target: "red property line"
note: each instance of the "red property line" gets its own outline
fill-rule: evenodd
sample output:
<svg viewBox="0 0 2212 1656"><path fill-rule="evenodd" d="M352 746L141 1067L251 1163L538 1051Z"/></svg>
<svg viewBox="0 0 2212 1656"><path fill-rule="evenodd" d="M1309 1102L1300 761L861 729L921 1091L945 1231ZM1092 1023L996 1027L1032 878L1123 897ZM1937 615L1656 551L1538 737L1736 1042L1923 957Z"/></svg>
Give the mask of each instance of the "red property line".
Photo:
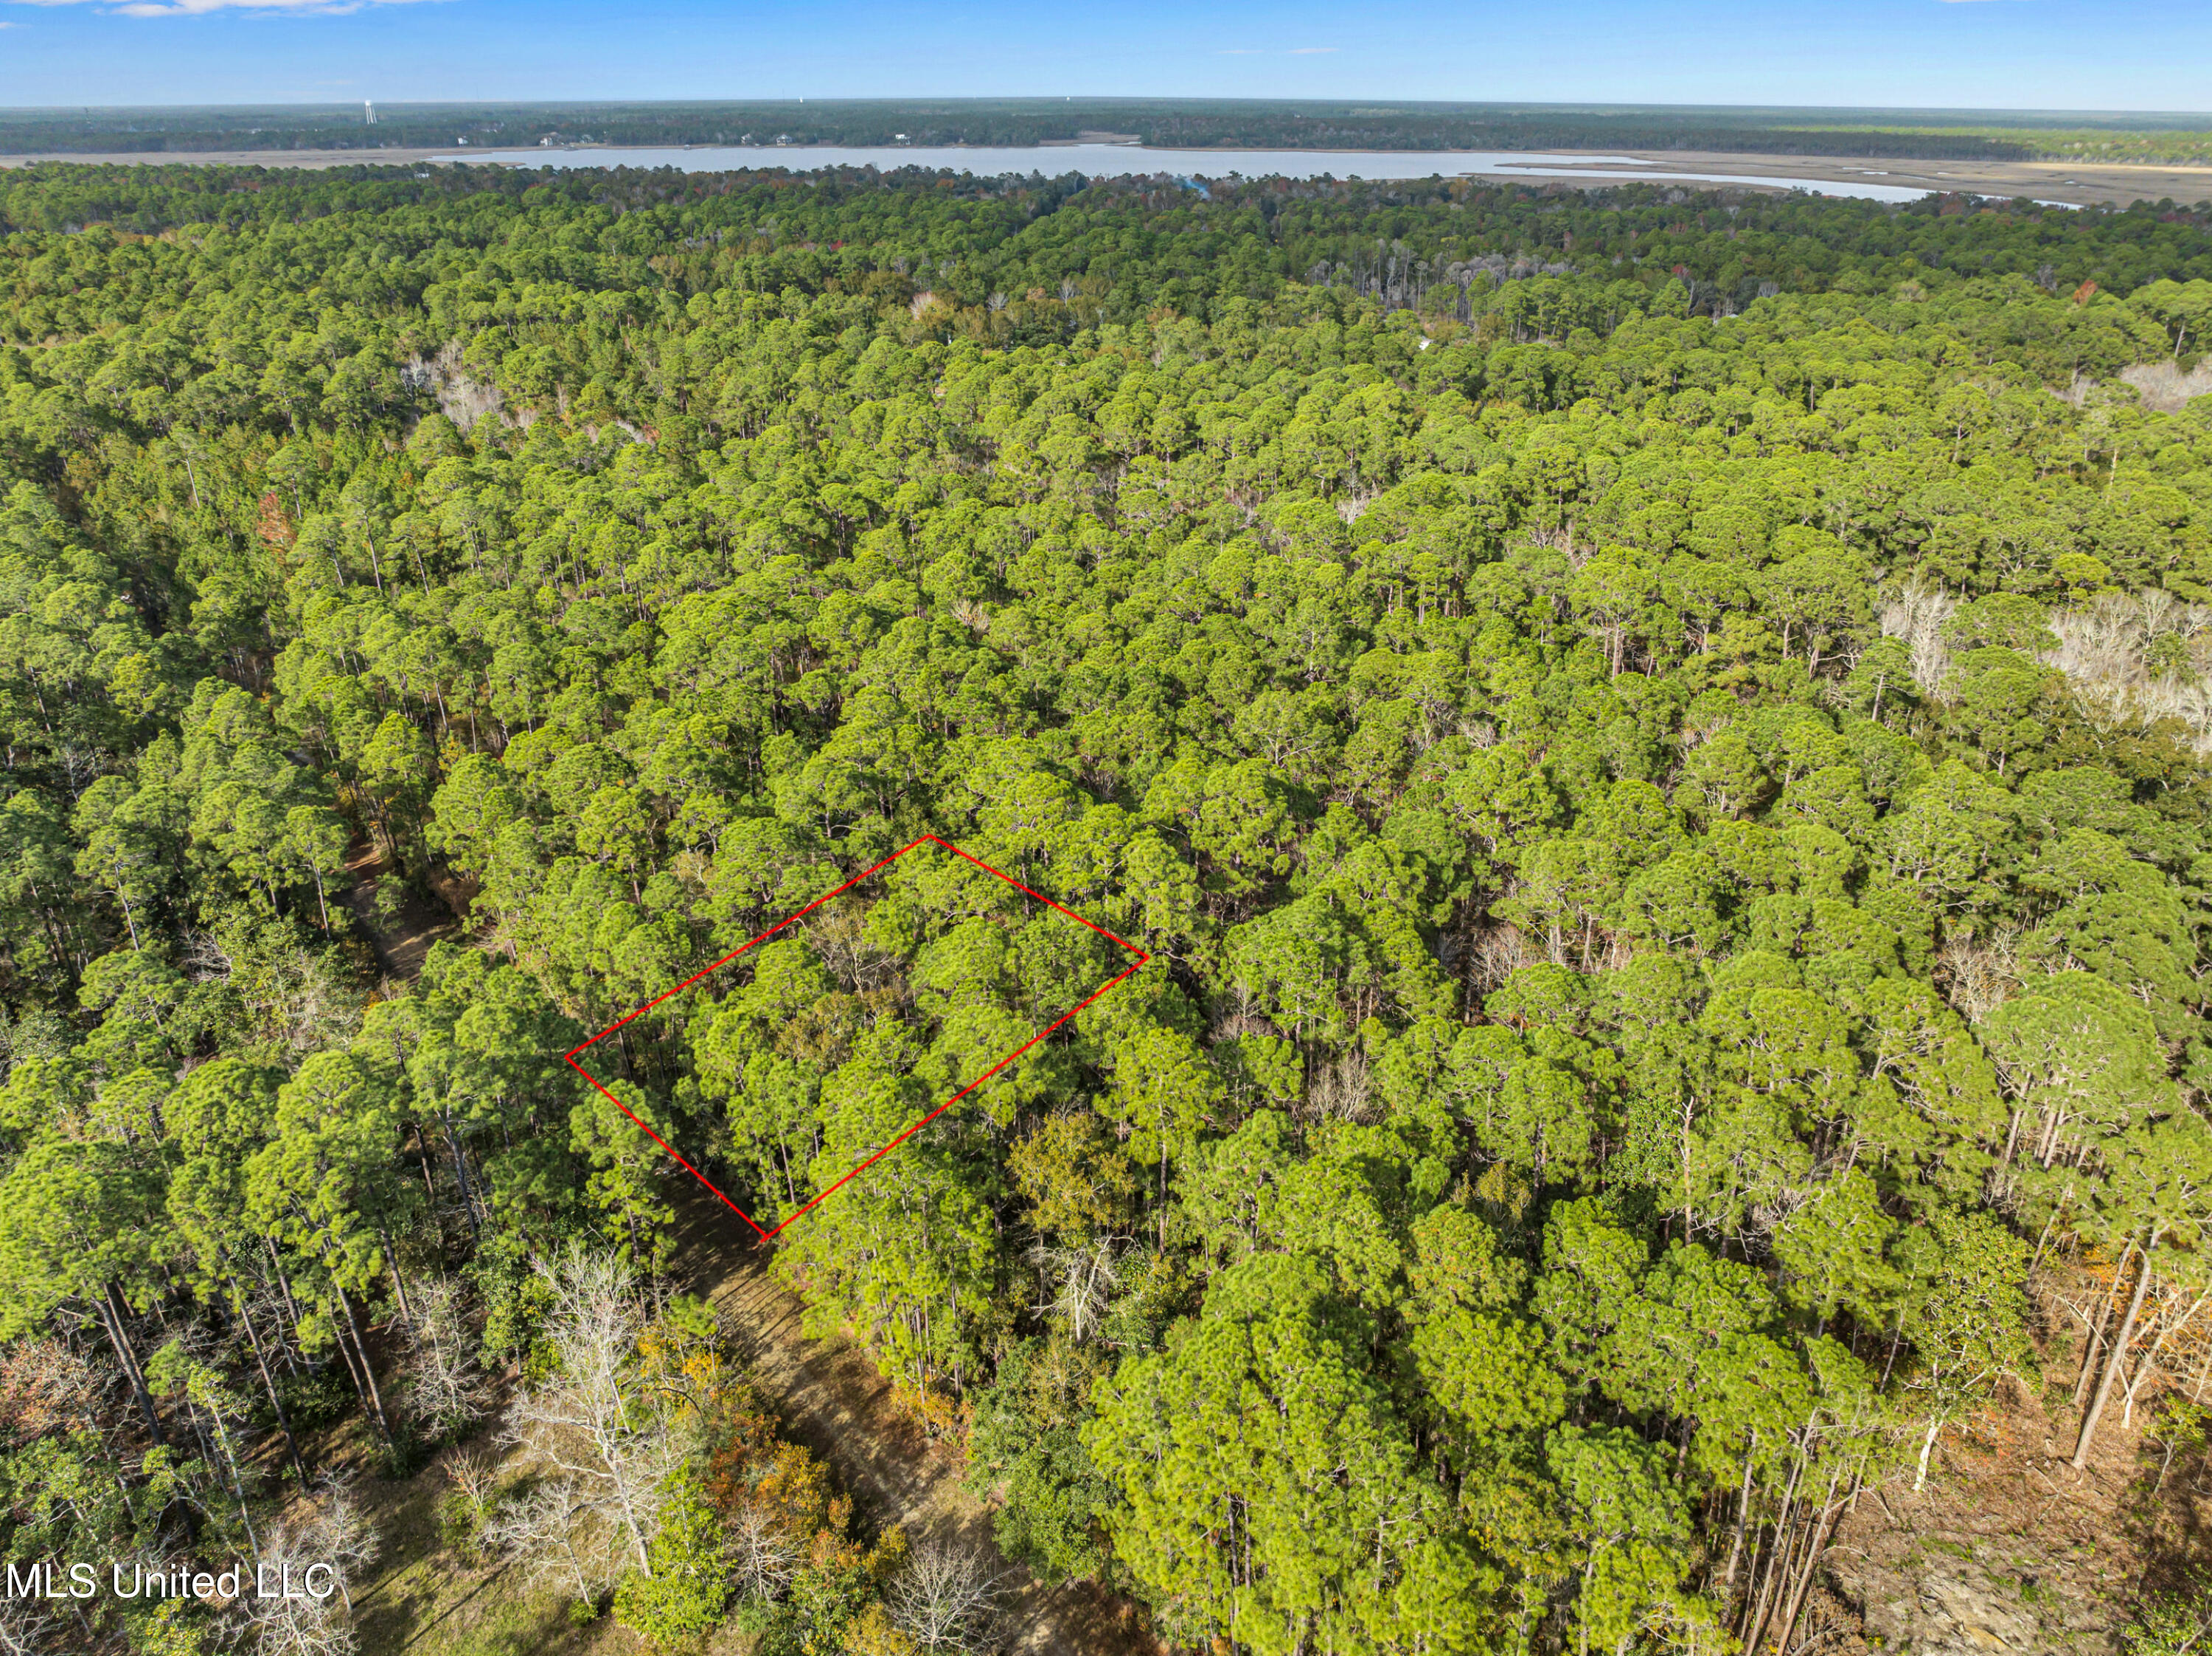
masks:
<svg viewBox="0 0 2212 1656"><path fill-rule="evenodd" d="M758 934L565 1053L564 1060L766 1242L1006 1068L1146 963L1150 954L934 834L927 834L838 885L793 914ZM773 1228L764 1229L579 1063L577 1056L647 1013L922 846L932 844L946 850L1138 957L1133 962L923 1116Z"/></svg>

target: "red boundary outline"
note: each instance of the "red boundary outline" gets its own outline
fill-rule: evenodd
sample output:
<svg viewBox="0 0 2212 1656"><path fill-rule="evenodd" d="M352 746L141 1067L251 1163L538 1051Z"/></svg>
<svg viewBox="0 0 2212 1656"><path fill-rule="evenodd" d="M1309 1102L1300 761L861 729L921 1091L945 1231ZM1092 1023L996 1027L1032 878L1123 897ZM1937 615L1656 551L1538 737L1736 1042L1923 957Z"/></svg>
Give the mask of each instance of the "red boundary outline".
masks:
<svg viewBox="0 0 2212 1656"><path fill-rule="evenodd" d="M1146 951L934 834L927 834L847 880L781 922L758 934L569 1051L563 1059L673 1159L750 1228L765 1243L872 1166L1145 965L1152 957ZM765 1230L577 1062L578 1055L643 1015L921 846L933 843L1137 956L1133 963L917 1120L774 1228Z"/></svg>

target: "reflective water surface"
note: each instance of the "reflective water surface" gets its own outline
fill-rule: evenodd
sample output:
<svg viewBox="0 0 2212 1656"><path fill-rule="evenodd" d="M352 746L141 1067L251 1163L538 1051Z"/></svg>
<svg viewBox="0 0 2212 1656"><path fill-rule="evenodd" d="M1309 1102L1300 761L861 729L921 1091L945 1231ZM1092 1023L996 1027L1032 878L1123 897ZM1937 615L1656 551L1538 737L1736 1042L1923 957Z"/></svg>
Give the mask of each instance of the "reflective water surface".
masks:
<svg viewBox="0 0 2212 1656"><path fill-rule="evenodd" d="M799 172L840 166L945 168L985 176L1037 173L1051 177L1073 171L1091 176L1164 173L1187 179L1270 176L1380 179L1464 176L1535 180L1572 175L1613 181L1656 180L1685 184L1759 185L1891 202L1911 201L1929 192L1923 188L1866 180L1843 181L1748 176L1681 169L1622 156L1549 155L1530 152L1173 149L1095 143L1010 147L698 146L687 148L551 148L484 151L480 156L441 158L525 166L674 167L690 173L779 167Z"/></svg>

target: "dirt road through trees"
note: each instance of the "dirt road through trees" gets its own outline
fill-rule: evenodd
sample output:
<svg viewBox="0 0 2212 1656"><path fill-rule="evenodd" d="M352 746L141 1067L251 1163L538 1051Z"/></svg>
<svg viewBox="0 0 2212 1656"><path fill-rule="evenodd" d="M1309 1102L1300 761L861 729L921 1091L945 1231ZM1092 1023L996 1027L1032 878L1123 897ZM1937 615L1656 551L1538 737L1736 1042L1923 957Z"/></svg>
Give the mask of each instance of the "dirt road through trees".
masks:
<svg viewBox="0 0 2212 1656"><path fill-rule="evenodd" d="M753 1245L738 1219L704 1195L678 1205L677 1249L672 1269L687 1290L707 1297L736 1325L741 1350L768 1398L781 1412L787 1434L827 1460L869 1523L902 1525L912 1540L946 1538L996 1557L988 1508L963 1489L957 1446L927 1440L863 1351L848 1342L815 1340L802 1330L802 1302L769 1275L770 1252ZM1017 1565L1006 1564L1004 1581L1017 1651L1085 1656L1152 1656L1157 1650L1140 1610L1091 1583L1045 1585Z"/></svg>

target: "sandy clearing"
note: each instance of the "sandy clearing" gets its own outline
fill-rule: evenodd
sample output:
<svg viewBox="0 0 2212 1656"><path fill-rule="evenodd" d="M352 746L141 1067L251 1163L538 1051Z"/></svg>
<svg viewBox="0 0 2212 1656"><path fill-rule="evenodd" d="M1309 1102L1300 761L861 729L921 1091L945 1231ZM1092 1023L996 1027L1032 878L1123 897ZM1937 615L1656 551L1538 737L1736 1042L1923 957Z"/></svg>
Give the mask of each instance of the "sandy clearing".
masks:
<svg viewBox="0 0 2212 1656"><path fill-rule="evenodd" d="M1723 173L1780 179L1802 178L1836 183L1865 182L2010 197L2021 196L2082 204L2094 202L2124 205L2135 201L2212 202L2212 167L2166 167L2051 161L2014 162L1785 155L1736 153L1625 149L1608 153L1653 163L1649 176L1655 181L1698 185L1698 173ZM1572 182L1576 170L1571 163L1553 168L1534 160L1528 164ZM1619 179L1591 180L1592 188L1618 183ZM1589 167L1602 166L1595 151Z"/></svg>

